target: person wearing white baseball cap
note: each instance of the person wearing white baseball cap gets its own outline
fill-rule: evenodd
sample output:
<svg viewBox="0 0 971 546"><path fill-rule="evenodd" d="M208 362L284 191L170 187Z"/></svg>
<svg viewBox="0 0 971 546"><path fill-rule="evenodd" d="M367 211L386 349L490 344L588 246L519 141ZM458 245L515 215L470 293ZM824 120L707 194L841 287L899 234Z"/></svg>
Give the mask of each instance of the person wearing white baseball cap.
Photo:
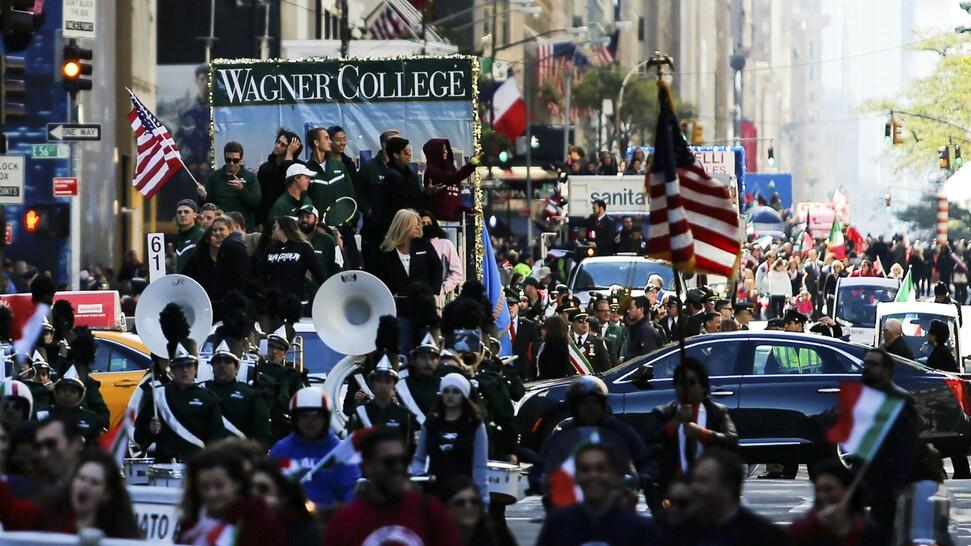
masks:
<svg viewBox="0 0 971 546"><path fill-rule="evenodd" d="M269 452L270 457L289 464L288 472L301 470L305 472L315 467L319 461L329 455L341 442L330 428L331 411L330 402L325 392L317 387L303 387L292 396L290 404L290 414L294 424L293 432L276 443ZM358 465L342 463L339 456L335 456L335 464L315 470L310 480L300 480L308 499L322 509L330 508L352 501L356 484L361 475Z"/></svg>
<svg viewBox="0 0 971 546"><path fill-rule="evenodd" d="M297 219L299 209L305 205L314 205L307 193L315 173L300 162L295 162L286 169L286 190L274 203L270 209L267 221L270 222L281 216L290 216Z"/></svg>
<svg viewBox="0 0 971 546"><path fill-rule="evenodd" d="M440 497L444 496L448 484L454 475L464 475L472 479L481 492L483 505L488 507L489 497L487 480L488 466L488 439L485 425L475 406L469 399L471 388L469 380L459 373L449 373L441 379L439 401L423 425L411 466L411 474L426 474L436 476L430 487L430 492Z"/></svg>

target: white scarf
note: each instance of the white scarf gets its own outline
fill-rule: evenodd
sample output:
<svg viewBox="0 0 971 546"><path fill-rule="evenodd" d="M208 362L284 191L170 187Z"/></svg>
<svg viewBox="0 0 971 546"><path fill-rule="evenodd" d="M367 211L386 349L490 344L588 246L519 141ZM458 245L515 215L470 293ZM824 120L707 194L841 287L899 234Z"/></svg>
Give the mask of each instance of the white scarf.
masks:
<svg viewBox="0 0 971 546"><path fill-rule="evenodd" d="M679 452L681 469L682 473L687 473L688 469L688 465L686 455L686 448L685 425L683 422L678 429ZM703 429L706 428L707 423L706 416L706 409L703 403L698 406L697 418L694 422ZM703 447L700 441L696 441L695 459L702 453ZM680 410L682 406L679 404L678 409Z"/></svg>

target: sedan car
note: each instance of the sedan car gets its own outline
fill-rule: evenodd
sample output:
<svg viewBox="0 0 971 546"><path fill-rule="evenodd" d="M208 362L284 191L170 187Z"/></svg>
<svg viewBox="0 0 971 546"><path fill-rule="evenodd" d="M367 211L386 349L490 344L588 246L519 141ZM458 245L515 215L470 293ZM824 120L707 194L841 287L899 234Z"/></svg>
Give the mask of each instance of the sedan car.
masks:
<svg viewBox="0 0 971 546"><path fill-rule="evenodd" d="M834 452L825 442L825 433L843 381L860 379L866 346L815 335L773 331L758 332L745 331L691 337L685 341L687 354L705 364L710 376L710 397L727 407L739 433L741 454L751 463L812 463ZM971 383L955 375L939 372L912 361L896 359L894 382L914 395L923 425L922 437L935 445L945 457L968 453ZM652 437L662 425L649 416L652 409L675 400L673 373L680 360L678 346L668 346L609 370L602 376L610 391L608 402L613 412L628 422L644 437ZM570 415L564 395L571 378L531 384L516 410L524 447L537 449L553 429ZM802 367L781 367L779 355L794 355Z"/></svg>

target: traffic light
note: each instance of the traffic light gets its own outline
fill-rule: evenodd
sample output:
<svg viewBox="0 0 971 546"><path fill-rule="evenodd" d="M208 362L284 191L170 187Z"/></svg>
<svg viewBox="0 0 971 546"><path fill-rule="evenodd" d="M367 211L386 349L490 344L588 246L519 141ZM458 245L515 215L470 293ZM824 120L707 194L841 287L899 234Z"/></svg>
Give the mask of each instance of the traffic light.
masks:
<svg viewBox="0 0 971 546"><path fill-rule="evenodd" d="M92 50L80 47L73 39L69 44L63 46L62 55L61 74L65 90L74 95L79 91L92 90L92 80L83 76L91 76L93 71L92 64L83 61L89 61L93 59L93 54Z"/></svg>
<svg viewBox="0 0 971 546"><path fill-rule="evenodd" d="M771 146L768 149L768 155L767 159L768 165L773 168L776 164L775 156L774 152L774 148L775 147Z"/></svg>
<svg viewBox="0 0 971 546"><path fill-rule="evenodd" d="M885 125L885 133L884 138L885 144L892 144L893 140L893 125L892 121L888 121Z"/></svg>
<svg viewBox="0 0 971 546"><path fill-rule="evenodd" d="M502 149L498 155L499 167L504 170L510 170L511 165L512 155L507 149Z"/></svg>
<svg viewBox="0 0 971 546"><path fill-rule="evenodd" d="M8 121L25 119L26 113L25 102L26 93L25 84L23 77L25 70L24 58L12 57L3 54L0 58L0 125L5 125Z"/></svg>
<svg viewBox="0 0 971 546"><path fill-rule="evenodd" d="M68 205L62 204L42 204L24 208L22 223L24 231L31 234L55 237L67 237L70 233L70 209Z"/></svg>
<svg viewBox="0 0 971 546"><path fill-rule="evenodd" d="M702 145L704 142L704 133L703 126L699 122L695 121L693 124L691 141L693 145Z"/></svg>
<svg viewBox="0 0 971 546"><path fill-rule="evenodd" d="M957 168L961 168L963 164L963 159L961 153L961 148L959 144L956 143L954 153L954 163Z"/></svg>
<svg viewBox="0 0 971 546"><path fill-rule="evenodd" d="M938 151L939 163L939 167L942 169L950 170L950 152L948 146L941 146Z"/></svg>
<svg viewBox="0 0 971 546"><path fill-rule="evenodd" d="M41 10L44 3L37 3L33 0L0 0L0 31L2 31L5 52L15 52L23 50L28 47L39 24L42 13L35 14L35 6L39 5Z"/></svg>

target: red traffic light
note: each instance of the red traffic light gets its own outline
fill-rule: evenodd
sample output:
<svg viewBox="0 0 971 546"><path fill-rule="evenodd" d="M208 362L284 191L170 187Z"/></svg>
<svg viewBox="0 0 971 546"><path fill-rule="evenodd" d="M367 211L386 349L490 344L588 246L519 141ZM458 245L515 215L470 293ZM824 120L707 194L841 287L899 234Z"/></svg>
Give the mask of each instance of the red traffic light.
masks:
<svg viewBox="0 0 971 546"><path fill-rule="evenodd" d="M39 228L42 218L41 214L34 209L27 209L24 214L23 222L25 231L29 233L35 233Z"/></svg>

